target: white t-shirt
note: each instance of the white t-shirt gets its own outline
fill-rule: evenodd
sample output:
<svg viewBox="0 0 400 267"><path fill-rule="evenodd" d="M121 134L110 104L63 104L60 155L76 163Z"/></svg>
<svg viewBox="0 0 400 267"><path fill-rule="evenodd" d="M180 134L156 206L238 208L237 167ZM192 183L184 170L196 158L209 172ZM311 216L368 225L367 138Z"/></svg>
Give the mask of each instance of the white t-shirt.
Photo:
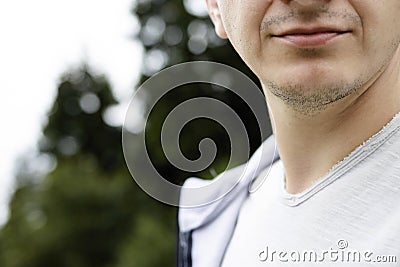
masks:
<svg viewBox="0 0 400 267"><path fill-rule="evenodd" d="M384 129L355 150L326 175L315 182L310 188L299 194L290 194L285 191L283 165L281 161L276 162L270 170L266 170L260 174L261 178L267 174L266 180L256 192L250 194L241 207L235 230L224 257L222 267L286 266L400 266L400 117L398 114Z"/></svg>

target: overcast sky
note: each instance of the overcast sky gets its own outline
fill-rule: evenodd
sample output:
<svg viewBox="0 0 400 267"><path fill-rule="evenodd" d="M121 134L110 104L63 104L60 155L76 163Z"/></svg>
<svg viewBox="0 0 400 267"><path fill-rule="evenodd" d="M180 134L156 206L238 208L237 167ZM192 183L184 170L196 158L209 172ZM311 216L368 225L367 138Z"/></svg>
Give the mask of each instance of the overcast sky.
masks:
<svg viewBox="0 0 400 267"><path fill-rule="evenodd" d="M57 82L63 72L72 67L77 66L84 60L89 63L92 69L107 76L113 86L115 95L119 101L127 102L136 83L141 63L141 45L131 39L138 29L138 23L130 13L133 0L120 0L116 1L102 0L1 0L0 5L0 32L1 36L0 55L0 96L1 100L0 111L1 134L0 143L0 225L6 221L8 208L7 203L12 193L15 164L18 157L34 150L37 141L56 92Z"/></svg>

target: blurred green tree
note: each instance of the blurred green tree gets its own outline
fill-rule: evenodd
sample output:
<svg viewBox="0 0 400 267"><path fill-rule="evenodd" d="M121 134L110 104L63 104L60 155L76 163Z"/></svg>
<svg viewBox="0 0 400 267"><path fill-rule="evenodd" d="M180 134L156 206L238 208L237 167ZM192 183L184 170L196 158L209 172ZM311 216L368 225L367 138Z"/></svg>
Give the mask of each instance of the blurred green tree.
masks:
<svg viewBox="0 0 400 267"><path fill-rule="evenodd" d="M84 65L80 69L68 72L61 79L56 98L48 118L48 122L43 131L45 137L40 143L40 148L42 152L51 153L59 159L81 153L92 155L99 163L103 170L110 171L120 167L123 163L121 144L120 139L121 133L120 129L108 126L103 119L103 115L106 109L116 103L106 78L101 76L95 77L89 72L88 66Z"/></svg>
<svg viewBox="0 0 400 267"><path fill-rule="evenodd" d="M141 25L139 37L145 47L145 53L141 81L143 82L157 72L166 67L185 62L206 60L222 63L234 67L249 76L259 86L259 81L237 54L229 42L216 36L212 23L207 14L197 9L199 5L197 0L168 1L164 0L138 0L134 10L138 17ZM158 170L165 178L177 184L182 184L185 179L191 176L206 178L211 178L226 169L230 154L230 148L229 137L222 126L210 120L199 119L187 124L181 133L180 142L182 152L187 158L195 159L200 156L197 145L201 139L207 137L215 141L218 148L218 153L216 158L208 168L200 172L185 172L173 166L167 159L162 150L160 134L163 122L172 109L184 101L198 97L208 97L222 101L231 107L241 119L245 126L249 137L251 154L261 143L260 132L258 123L248 106L236 94L225 88L199 83L179 87L168 93L155 105L151 114L146 132L146 138L150 156ZM145 101L149 105L153 100L150 95ZM271 127L268 125L271 134Z"/></svg>
<svg viewBox="0 0 400 267"><path fill-rule="evenodd" d="M39 142L40 151L50 163L49 173L37 172L28 158L22 165L18 175L18 186L10 204L10 219L0 231L0 266L5 267L161 267L174 266L175 246L176 209L162 204L149 197L132 181L124 162L121 145L121 129L107 125L103 118L105 110L116 103L105 77L92 74L88 66L84 65L63 75L58 86L57 95L48 117L48 121L43 131L44 138ZM165 67L179 63L197 60L209 60L223 63L239 69L257 81L251 72L236 54L230 44L216 37L210 20L205 16L197 13L190 6L196 1L137 0L133 11L139 19L142 28L137 37L142 41L145 51L141 82ZM200 119L184 128L180 137L182 151L189 158L196 158L200 155L195 144L205 137L215 140L219 148L217 160L206 170L196 173L184 172L171 165L160 148L160 131L162 123L169 112L181 102L194 97L205 96L221 100L233 108L242 119L247 127L252 151L256 149L260 143L257 121L253 118L248 107L227 90L202 84L192 84L166 95L151 114L146 132L150 157L160 173L174 183L181 184L189 175L209 178L224 170L229 153L229 139L221 126L213 122ZM142 101L149 107L150 99Z"/></svg>
<svg viewBox="0 0 400 267"><path fill-rule="evenodd" d="M18 186L10 204L10 218L0 232L0 267L33 267L146 266L173 266L174 257L175 214L173 208L168 208L147 196L133 181L123 161L121 142L121 129L108 126L103 119L103 112L115 102L108 84L104 77L93 75L86 65L65 74L60 81L56 98L50 113L48 122L44 129L44 138L39 142L41 151L40 157L57 162L56 167L49 173L41 176L35 169L37 162L32 163L27 158L22 164L17 178Z"/></svg>

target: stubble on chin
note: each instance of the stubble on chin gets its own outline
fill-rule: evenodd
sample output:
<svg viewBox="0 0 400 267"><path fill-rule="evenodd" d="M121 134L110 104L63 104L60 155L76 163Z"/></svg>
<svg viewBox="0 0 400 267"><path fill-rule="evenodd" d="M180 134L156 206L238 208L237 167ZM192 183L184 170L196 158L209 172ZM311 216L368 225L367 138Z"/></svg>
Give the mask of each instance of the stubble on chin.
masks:
<svg viewBox="0 0 400 267"><path fill-rule="evenodd" d="M360 78L351 83L347 83L343 81L332 84L317 85L310 87L298 83L288 84L279 84L270 80L264 81L263 83L267 90L279 99L290 108L301 115L312 116L324 110L332 104L343 99L357 91L364 83Z"/></svg>

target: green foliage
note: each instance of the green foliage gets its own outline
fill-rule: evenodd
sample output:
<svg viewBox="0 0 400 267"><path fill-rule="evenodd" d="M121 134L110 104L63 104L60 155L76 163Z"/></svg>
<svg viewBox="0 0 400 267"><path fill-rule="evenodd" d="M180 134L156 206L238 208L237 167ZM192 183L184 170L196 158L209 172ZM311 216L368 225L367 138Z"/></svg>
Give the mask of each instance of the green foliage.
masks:
<svg viewBox="0 0 400 267"><path fill-rule="evenodd" d="M89 154L94 156L104 170L109 171L120 167L123 162L120 140L121 133L120 129L111 127L104 123L103 118L103 113L112 105L117 103L112 94L110 86L104 77L92 75L87 66L83 65L80 69L73 70L67 73L61 78L61 82L58 88L57 96L50 112L47 125L43 131L45 138L41 143L41 150L44 152L49 152L53 154L58 158L68 157L80 153Z"/></svg>
<svg viewBox="0 0 400 267"><path fill-rule="evenodd" d="M122 154L120 128L107 125L103 120L104 112L116 102L112 95L110 86L105 77L94 75L86 65L68 72L61 77L56 98L48 117L48 122L43 131L44 137L39 143L40 152L52 155L57 163L55 169L40 177L29 166L21 170L17 178L20 182L10 204L10 219L0 231L0 267L161 267L174 266L175 248L176 209L162 204L146 195L133 181L128 172ZM141 82L162 68L178 63L196 60L209 60L228 64L255 78L236 54L230 44L217 38L209 19L189 14L181 1L151 0L138 0L135 10L142 27L138 37L142 41L146 51ZM216 141L218 148L217 158L211 167L199 173L183 172L170 164L160 148L160 128L167 114L178 104L194 97L205 96L221 100L233 108L245 123L249 133L252 152L260 143L257 130L258 126L249 109L237 96L224 89L202 84L191 84L169 94L159 102L151 114L146 133L150 156L158 171L174 183L181 184L189 175L208 178L225 169L230 147L229 140L223 128L215 123L199 119L185 126L180 137L181 148L186 157L194 159L200 156L196 145L206 137ZM147 109L152 96L145 102Z"/></svg>
<svg viewBox="0 0 400 267"><path fill-rule="evenodd" d="M171 266L174 261L175 254L171 252L171 245L176 243L174 232L171 229L171 227L166 226L166 222L174 220L171 218L165 217L160 220L156 220L151 216L141 213L132 226L132 231L119 252L118 259L118 265L115 267L128 267L151 266Z"/></svg>
<svg viewBox="0 0 400 267"><path fill-rule="evenodd" d="M160 204L149 200L132 181L126 171L113 172L110 176L99 169L93 160L89 158L76 156L65 160L38 185L19 188L15 195L11 204L12 217L2 231L2 249L1 254L4 266L17 267L29 266L36 267L57 266L62 267L79 266L118 266L119 261L124 261L126 256L120 256L122 250L133 257L132 262L146 262L153 257L152 251L162 252L167 250L164 256L171 255L172 230L168 223L158 220L165 217L171 222L171 210L163 209ZM151 250L145 250L148 245L151 239ZM146 265L129 265L132 266L155 266L150 263Z"/></svg>
<svg viewBox="0 0 400 267"><path fill-rule="evenodd" d="M145 48L142 82L158 71L165 67L185 62L205 60L227 64L241 71L250 77L258 85L258 80L236 53L230 43L217 37L211 21L208 16L198 17L191 14L185 9L184 3L188 1L140 0L134 8L142 27L139 33L139 37ZM229 137L222 126L208 120L195 120L185 126L179 138L182 152L188 159L196 159L200 156L198 148L199 141L207 137L212 139L218 147L218 153L216 158L208 168L200 172L185 172L172 165L166 158L162 149L160 137L162 125L167 115L178 105L189 99L193 99L197 97L208 97L222 101L232 108L241 119L247 130L249 137L251 154L261 143L259 126L257 121L248 106L234 93L227 89L200 83L194 83L176 88L167 94L153 107L146 131L146 139L150 156L158 171L167 179L177 184L182 184L185 179L192 176L207 178L212 178L218 173L226 169L230 156L230 148ZM149 95L145 101L149 105L155 100ZM235 162L235 166L244 162Z"/></svg>
<svg viewBox="0 0 400 267"><path fill-rule="evenodd" d="M10 219L0 232L0 267L52 267L127 266L127 260L130 265L147 267L160 266L154 255L154 250L165 260L163 266L173 266L174 250L175 210L159 203L148 196L135 184L126 167L122 157L121 140L121 129L108 126L103 120L103 112L115 102L105 78L94 75L84 66L64 75L60 83L57 96L44 131L45 139L40 142L41 151L52 154L57 162L56 168L43 177L37 177L37 173L26 164L18 176L19 186L10 203ZM84 103L83 98L91 95L88 103ZM91 98L98 101L90 102Z"/></svg>

